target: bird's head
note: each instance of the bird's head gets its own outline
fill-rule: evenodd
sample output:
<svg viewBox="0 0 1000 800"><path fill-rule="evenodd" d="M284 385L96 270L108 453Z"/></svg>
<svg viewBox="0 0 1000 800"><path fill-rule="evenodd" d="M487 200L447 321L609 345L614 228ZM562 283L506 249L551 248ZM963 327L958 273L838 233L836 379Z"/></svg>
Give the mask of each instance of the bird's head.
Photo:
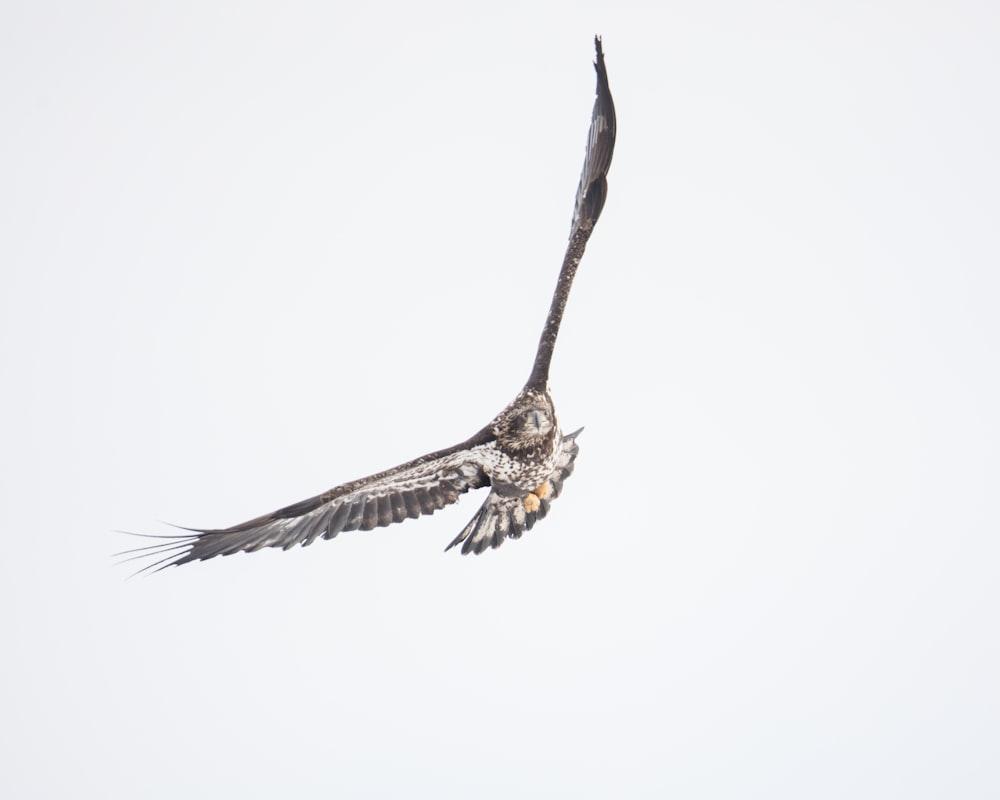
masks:
<svg viewBox="0 0 1000 800"><path fill-rule="evenodd" d="M554 437L556 422L553 406L547 393L531 392L525 391L497 418L493 429L501 448L507 451L522 451L550 447Z"/></svg>

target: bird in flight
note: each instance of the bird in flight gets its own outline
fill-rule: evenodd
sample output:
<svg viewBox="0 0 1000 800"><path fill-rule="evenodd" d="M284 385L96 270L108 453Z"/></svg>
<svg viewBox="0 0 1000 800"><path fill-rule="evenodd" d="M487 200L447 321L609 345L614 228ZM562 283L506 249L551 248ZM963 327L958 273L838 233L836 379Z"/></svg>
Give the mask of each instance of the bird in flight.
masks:
<svg viewBox="0 0 1000 800"><path fill-rule="evenodd" d="M458 501L462 493L489 486L489 494L474 516L445 550L461 545L463 555L499 547L507 538L516 539L546 515L574 468L579 430L565 435L559 427L548 385L549 366L569 292L584 250L604 205L616 133L616 120L600 37L595 37L597 87L582 173L577 191L568 245L529 379L513 401L474 436L458 444L420 457L379 473L335 487L321 494L225 529L185 529L185 534L153 537L163 542L123 552L131 558L154 558L144 571L269 547L308 546L319 538L332 539L343 531L368 530L428 514Z"/></svg>

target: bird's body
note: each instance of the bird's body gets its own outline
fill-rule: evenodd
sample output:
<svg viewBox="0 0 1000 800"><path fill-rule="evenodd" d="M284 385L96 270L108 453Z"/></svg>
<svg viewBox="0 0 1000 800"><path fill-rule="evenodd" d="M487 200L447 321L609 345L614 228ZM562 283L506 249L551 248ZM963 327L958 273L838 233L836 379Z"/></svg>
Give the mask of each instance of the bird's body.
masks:
<svg viewBox="0 0 1000 800"><path fill-rule="evenodd" d="M331 539L343 531L367 530L428 514L456 501L464 492L488 486L492 489L478 512L446 549L461 544L463 554L498 547L506 538L518 538L548 513L551 501L560 494L565 479L571 474L578 449L576 438L579 431L566 435L560 431L548 385L549 365L569 291L587 241L602 210L607 190L606 176L613 153L616 123L600 39L595 37L597 90L584 166L576 198L569 243L529 380L512 402L478 433L458 445L426 455L380 473L332 488L325 493L226 529L188 529L184 535L161 537L167 541L133 551L138 557L160 556L147 570L267 547L307 546L318 538Z"/></svg>

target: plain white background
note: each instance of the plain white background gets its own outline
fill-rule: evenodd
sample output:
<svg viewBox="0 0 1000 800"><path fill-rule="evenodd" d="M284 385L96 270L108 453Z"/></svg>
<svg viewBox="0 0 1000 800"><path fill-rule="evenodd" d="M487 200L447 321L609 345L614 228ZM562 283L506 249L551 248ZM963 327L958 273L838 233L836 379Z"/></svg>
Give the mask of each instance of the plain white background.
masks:
<svg viewBox="0 0 1000 800"><path fill-rule="evenodd" d="M998 460L1000 16L992 3L371 4L11 3L0 10L0 356L3 375L0 788L4 797L964 797L1000 795ZM603 34L620 129L607 206L576 280L553 365L552 386L564 429L585 425L576 472L548 518L520 541L475 559L441 552L482 501L478 494L428 518L295 551L232 556L132 580L109 556L132 543L112 529L169 533L159 522L223 527L467 437L504 406L525 380L562 256L593 100L592 35Z"/></svg>

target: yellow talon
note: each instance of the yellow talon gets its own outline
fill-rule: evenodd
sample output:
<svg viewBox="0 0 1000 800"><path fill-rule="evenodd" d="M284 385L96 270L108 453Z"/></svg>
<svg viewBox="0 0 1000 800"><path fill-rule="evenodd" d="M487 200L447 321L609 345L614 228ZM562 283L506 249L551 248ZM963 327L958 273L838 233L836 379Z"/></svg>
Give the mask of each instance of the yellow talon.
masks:
<svg viewBox="0 0 1000 800"><path fill-rule="evenodd" d="M524 501L525 510L529 513L535 513L540 507L541 501L551 494L551 486L548 482L544 482L535 490L525 496Z"/></svg>

